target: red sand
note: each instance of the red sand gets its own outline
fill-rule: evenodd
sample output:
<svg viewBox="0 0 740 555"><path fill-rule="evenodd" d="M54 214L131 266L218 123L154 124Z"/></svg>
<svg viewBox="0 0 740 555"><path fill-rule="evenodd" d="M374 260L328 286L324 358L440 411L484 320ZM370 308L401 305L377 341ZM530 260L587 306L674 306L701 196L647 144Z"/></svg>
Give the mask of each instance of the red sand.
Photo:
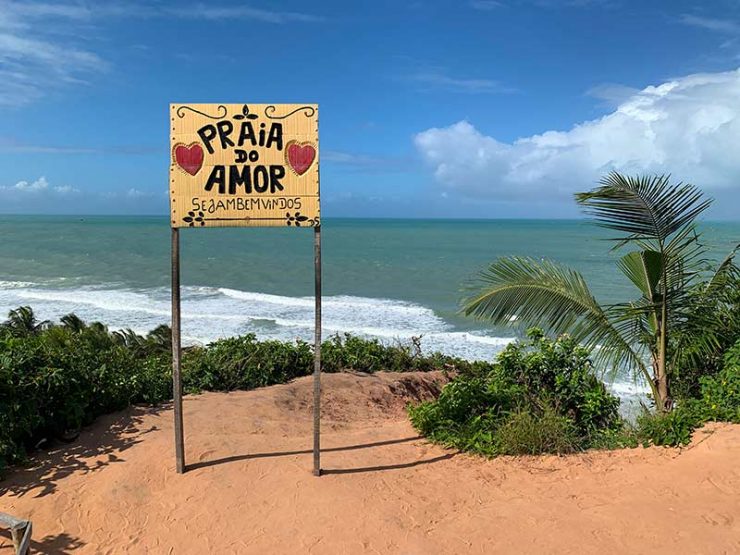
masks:
<svg viewBox="0 0 740 555"><path fill-rule="evenodd" d="M183 476L174 473L172 410L136 408L100 419L75 442L40 457L35 468L17 470L0 484L0 510L34 520L34 553L158 554L249 553L694 553L740 553L740 426L715 425L696 432L694 444L684 450L658 448L588 453L572 456L483 459L445 450L418 438L402 411L405 401L429 397L444 379L439 374L423 375L376 374L372 375L324 375L323 478L311 476L311 425L310 380L255 391L191 396L185 399L187 461L194 467ZM11 554L10 540L0 535L0 555Z"/></svg>

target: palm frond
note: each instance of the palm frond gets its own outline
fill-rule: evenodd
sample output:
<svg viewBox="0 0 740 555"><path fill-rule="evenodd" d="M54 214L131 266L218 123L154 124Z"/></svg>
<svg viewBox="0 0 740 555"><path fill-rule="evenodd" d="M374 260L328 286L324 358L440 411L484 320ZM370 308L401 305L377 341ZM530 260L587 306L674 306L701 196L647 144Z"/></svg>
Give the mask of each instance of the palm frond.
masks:
<svg viewBox="0 0 740 555"><path fill-rule="evenodd" d="M645 376L649 375L642 358L620 334L613 325L608 314L595 299L581 274L573 270L550 261L539 261L525 257L505 257L497 260L482 274L472 288L474 292L463 302L463 312L498 325L510 325L516 321L543 328L557 334L568 333L578 341L595 350L594 363L608 365L607 371L614 372L626 366Z"/></svg>
<svg viewBox="0 0 740 555"><path fill-rule="evenodd" d="M622 271L642 293L645 298L654 302L658 291L658 287L663 271L663 257L661 253L653 250L643 250L641 251L633 251L623 256L618 262L618 266Z"/></svg>
<svg viewBox="0 0 740 555"><path fill-rule="evenodd" d="M730 252L726 257L719 265L711 277L706 283L705 292L711 294L721 288L726 286L730 280L740 280L740 269L735 262L735 258L740 247L738 243Z"/></svg>
<svg viewBox="0 0 740 555"><path fill-rule="evenodd" d="M80 317L73 313L71 313L61 317L60 321L62 326L74 332L79 332L87 327L87 325Z"/></svg>
<svg viewBox="0 0 740 555"><path fill-rule="evenodd" d="M26 335L35 334L43 330L48 328L51 324L48 320L38 321L33 310L30 306L22 306L9 312L7 320L2 323L2 327L10 330L14 333L20 335Z"/></svg>
<svg viewBox="0 0 740 555"><path fill-rule="evenodd" d="M703 198L701 191L693 185L680 183L670 184L670 176L625 176L614 171L600 180L600 186L591 191L576 194L576 200L596 222L600 226L628 234L617 239L619 246L631 240L656 240L661 243L666 242L670 236L693 222L710 204L711 200Z"/></svg>

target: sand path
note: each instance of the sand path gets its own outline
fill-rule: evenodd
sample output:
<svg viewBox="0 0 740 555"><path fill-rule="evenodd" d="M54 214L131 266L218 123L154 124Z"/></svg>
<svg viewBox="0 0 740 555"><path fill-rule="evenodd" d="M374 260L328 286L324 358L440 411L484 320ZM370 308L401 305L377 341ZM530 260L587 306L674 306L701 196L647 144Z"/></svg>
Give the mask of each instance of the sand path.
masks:
<svg viewBox="0 0 740 555"><path fill-rule="evenodd" d="M0 510L34 520L34 553L158 554L249 553L406 553L740 553L740 426L717 425L698 432L691 447L681 450L656 448L580 454L575 456L482 459L445 450L419 439L402 412L405 399L424 398L438 389L442 376L382 374L372 376L326 375L322 464L327 473L319 479L311 475L310 381L302 379L290 384L249 392L187 396L185 403L187 459L192 468L183 476L174 473L171 409L138 408L101 418L76 441L42 456L34 468L19 470L0 483ZM0 555L11 554L9 539L0 535Z"/></svg>

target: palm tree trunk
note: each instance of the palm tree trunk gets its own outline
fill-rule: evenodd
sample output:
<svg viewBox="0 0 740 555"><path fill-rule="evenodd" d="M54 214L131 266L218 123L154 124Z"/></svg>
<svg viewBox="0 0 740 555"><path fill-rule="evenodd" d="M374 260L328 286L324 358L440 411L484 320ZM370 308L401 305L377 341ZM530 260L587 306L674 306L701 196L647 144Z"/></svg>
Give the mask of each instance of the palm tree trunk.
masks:
<svg viewBox="0 0 740 555"><path fill-rule="evenodd" d="M658 356L655 380L657 389L656 406L659 412L668 412L671 408L668 377L666 369L667 345L668 338L667 327L667 319L668 313L665 290L661 304L661 312L658 333Z"/></svg>

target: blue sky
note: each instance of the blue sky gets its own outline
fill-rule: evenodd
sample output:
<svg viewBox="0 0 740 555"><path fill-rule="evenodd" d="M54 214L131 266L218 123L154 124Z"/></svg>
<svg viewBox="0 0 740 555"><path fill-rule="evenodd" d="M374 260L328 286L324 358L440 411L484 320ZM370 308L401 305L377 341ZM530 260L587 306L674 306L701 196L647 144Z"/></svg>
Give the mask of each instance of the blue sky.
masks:
<svg viewBox="0 0 740 555"><path fill-rule="evenodd" d="M450 217L569 217L577 214L571 193L590 188L605 171L671 173L678 179L692 181L718 199L711 216L738 219L740 203L740 4L731 0L709 2L600 0L344 1L165 2L0 2L0 213L167 213L168 109L169 102L314 102L320 105L323 216Z"/></svg>

